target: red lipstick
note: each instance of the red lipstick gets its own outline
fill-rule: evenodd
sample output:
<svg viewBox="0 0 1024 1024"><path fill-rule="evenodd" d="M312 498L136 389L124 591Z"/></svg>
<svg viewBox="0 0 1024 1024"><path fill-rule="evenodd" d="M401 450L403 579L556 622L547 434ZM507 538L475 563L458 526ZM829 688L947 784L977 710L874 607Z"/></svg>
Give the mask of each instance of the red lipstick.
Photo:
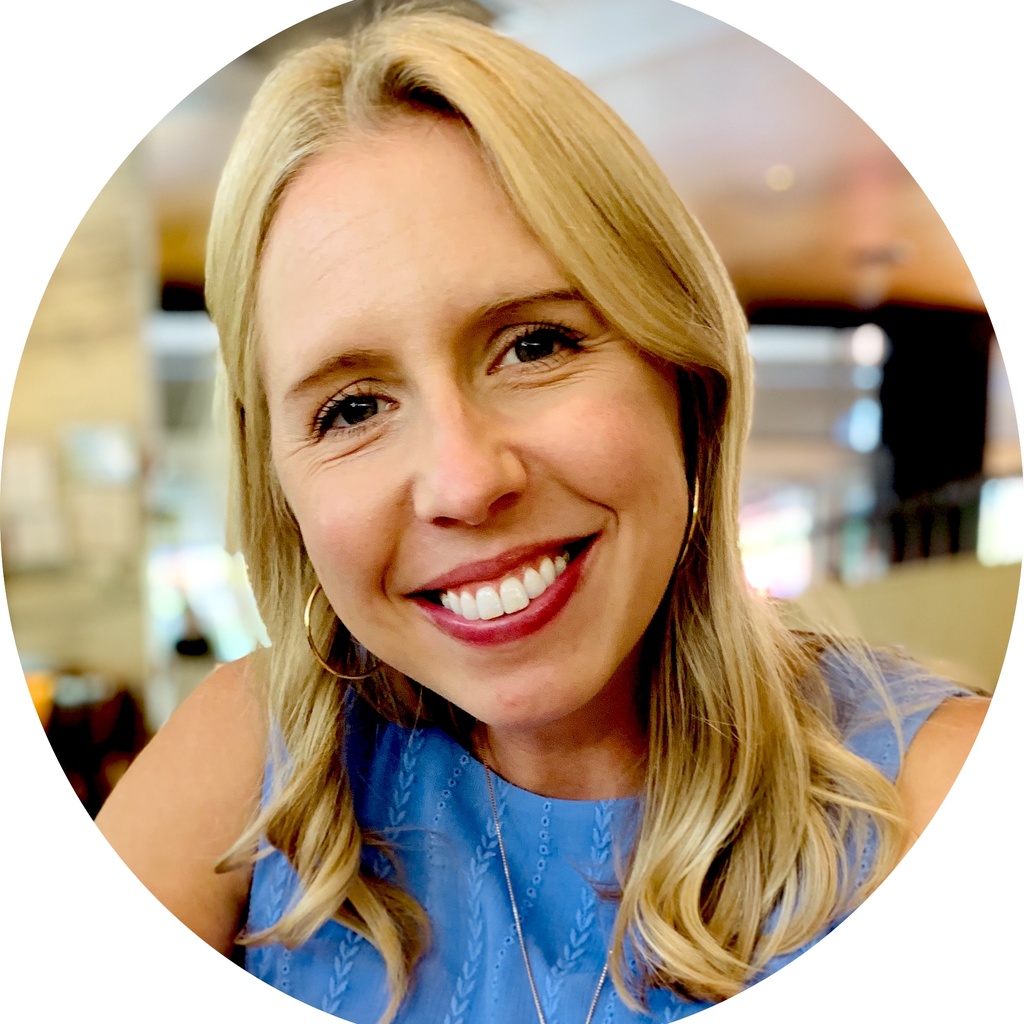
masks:
<svg viewBox="0 0 1024 1024"><path fill-rule="evenodd" d="M576 553L562 574L523 610L488 620L468 620L421 596L412 597L414 601L441 631L464 643L476 646L496 646L520 640L541 630L557 617L574 592L594 544L592 540L583 550ZM447 583L448 579L458 579L454 573L439 579L447 585L436 589L455 589L455 585ZM482 567L497 575L491 568L483 563L473 565L474 573ZM522 557L509 563L508 568L521 565ZM479 575L464 577L464 579L480 579ZM545 547L533 551L549 549Z"/></svg>
<svg viewBox="0 0 1024 1024"><path fill-rule="evenodd" d="M492 558L465 564L440 576L434 578L417 588L417 593L433 591L458 590L467 584L481 585L487 580L499 580L547 553L553 557L558 551L580 546L586 539L576 536L536 544L519 546Z"/></svg>

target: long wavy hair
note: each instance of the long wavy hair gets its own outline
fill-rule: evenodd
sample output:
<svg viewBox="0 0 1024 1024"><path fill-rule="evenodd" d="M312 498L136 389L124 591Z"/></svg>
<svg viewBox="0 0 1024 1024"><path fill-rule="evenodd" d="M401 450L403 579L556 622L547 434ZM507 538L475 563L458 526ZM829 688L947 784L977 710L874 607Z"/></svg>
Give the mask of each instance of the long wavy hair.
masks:
<svg viewBox="0 0 1024 1024"><path fill-rule="evenodd" d="M477 23L449 15L409 12L384 17L347 39L324 42L287 58L266 80L243 123L217 193L208 250L206 298L221 339L233 457L232 506L236 539L272 646L257 652L255 663L278 740L274 789L259 815L222 863L223 869L252 859L260 837L287 856L301 881L301 896L272 928L244 941L300 944L331 917L358 931L376 946L386 963L391 991L388 1020L400 1004L429 933L423 910L400 887L360 871L362 847L382 841L359 828L341 753L346 688L311 659L302 624L304 601L317 581L270 461L268 410L259 368L258 277L262 252L282 196L309 160L353 132L384 131L399 117L454 117L464 123L517 213L577 289L617 333L678 368L687 477L702 496L692 541L645 636L647 761L639 835L624 867L610 971L622 998L636 1007L651 987L667 987L690 997L723 999L739 991L772 957L801 947L872 889L894 864L904 835L895 790L880 772L844 748L820 666L821 642L786 628L768 603L749 592L738 549L740 460L751 413L752 379L744 316L718 255L652 159L623 122L582 84L545 58ZM471 725L463 713L383 665L361 689L381 713L398 722L432 721L460 735ZM314 626L321 650L350 664L356 645L327 608ZM879 849L865 884L856 885L857 855L873 828Z"/></svg>

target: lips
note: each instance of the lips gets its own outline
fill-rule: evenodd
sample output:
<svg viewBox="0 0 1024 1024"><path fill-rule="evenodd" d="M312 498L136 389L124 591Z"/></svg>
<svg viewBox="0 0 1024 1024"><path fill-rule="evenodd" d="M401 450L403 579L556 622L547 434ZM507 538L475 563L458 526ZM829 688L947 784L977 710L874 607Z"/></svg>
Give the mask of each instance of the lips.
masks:
<svg viewBox="0 0 1024 1024"><path fill-rule="evenodd" d="M566 604L576 585L596 537L592 536L580 539L517 549L497 559L474 563L431 581L434 585L410 596L443 631L465 642L476 644L504 643L532 633L546 625Z"/></svg>
<svg viewBox="0 0 1024 1024"><path fill-rule="evenodd" d="M552 556L564 549L572 551L581 549L592 541L595 535L583 536L577 535L513 548L495 557L465 564L430 580L418 587L416 593L420 595L468 586L492 583L525 567L533 560L539 559L546 555Z"/></svg>
<svg viewBox="0 0 1024 1024"><path fill-rule="evenodd" d="M572 556L567 549L563 549L553 555L546 555L503 579L497 584L471 584L455 589L448 589L441 592L439 597L440 603L454 614L471 621L479 619L489 620L524 610L532 600L539 598L567 568Z"/></svg>

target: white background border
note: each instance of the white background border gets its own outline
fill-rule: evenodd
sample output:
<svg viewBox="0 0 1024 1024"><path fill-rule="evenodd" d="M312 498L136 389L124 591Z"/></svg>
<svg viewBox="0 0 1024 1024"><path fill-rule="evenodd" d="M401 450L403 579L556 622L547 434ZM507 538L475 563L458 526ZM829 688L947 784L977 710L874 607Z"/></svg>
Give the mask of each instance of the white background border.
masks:
<svg viewBox="0 0 1024 1024"><path fill-rule="evenodd" d="M4 153L0 174L3 202L2 281L5 331L0 353L0 411L5 417L20 351L47 280L73 229L109 175L159 118L209 75L253 44L329 5L303 0L192 0L12 3L0 17L5 51L0 73ZM695 0L691 4L748 32L790 57L838 94L894 149L939 210L974 273L1001 341L1018 408L1022 399L1021 237L1024 226L1019 141L1024 80L1015 5L1005 0L974 0L969 5L919 0ZM1 863L5 878L1 1009L25 1021L177 1022L182 1019L327 1021L327 1016L280 995L220 959L159 907L112 853L84 814L48 749L21 678L5 608L0 620L0 659L7 679L0 689L0 774L6 795ZM927 834L880 891L844 926L786 970L699 1019L810 1022L1013 1020L1024 897L1016 829L1022 768L1022 625L1018 617L997 698L977 748Z"/></svg>

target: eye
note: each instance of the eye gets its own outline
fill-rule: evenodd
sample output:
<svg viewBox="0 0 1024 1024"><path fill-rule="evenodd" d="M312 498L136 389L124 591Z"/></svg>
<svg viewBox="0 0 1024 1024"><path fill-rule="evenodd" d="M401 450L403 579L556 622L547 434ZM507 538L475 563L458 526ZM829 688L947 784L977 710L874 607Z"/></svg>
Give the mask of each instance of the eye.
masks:
<svg viewBox="0 0 1024 1024"><path fill-rule="evenodd" d="M347 397L338 402L337 416L350 425L361 422L376 414L379 410L379 400L374 396L360 395Z"/></svg>
<svg viewBox="0 0 1024 1024"><path fill-rule="evenodd" d="M371 394L349 394L330 399L317 414L314 425L317 435L322 436L332 429L344 429L357 427L379 414L387 406L387 401L380 396Z"/></svg>
<svg viewBox="0 0 1024 1024"><path fill-rule="evenodd" d="M564 326L552 324L534 324L519 328L519 332L496 364L502 366L536 362L550 358L568 350L578 350L581 337L579 333Z"/></svg>

